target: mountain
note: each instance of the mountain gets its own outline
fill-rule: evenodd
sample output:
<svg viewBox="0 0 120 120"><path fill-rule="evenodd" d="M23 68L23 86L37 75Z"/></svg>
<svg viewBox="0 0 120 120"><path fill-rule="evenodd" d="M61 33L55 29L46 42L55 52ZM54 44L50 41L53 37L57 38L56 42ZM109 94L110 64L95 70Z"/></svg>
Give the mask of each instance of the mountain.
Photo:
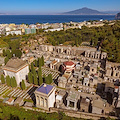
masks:
<svg viewBox="0 0 120 120"><path fill-rule="evenodd" d="M63 13L61 14L66 15L104 15L108 13L106 13L95 10L85 7L84 8L78 9L76 10Z"/></svg>
<svg viewBox="0 0 120 120"><path fill-rule="evenodd" d="M102 12L110 14L115 15L120 12L120 11L102 11Z"/></svg>
<svg viewBox="0 0 120 120"><path fill-rule="evenodd" d="M116 14L118 15L115 16L116 19L120 19L120 12Z"/></svg>

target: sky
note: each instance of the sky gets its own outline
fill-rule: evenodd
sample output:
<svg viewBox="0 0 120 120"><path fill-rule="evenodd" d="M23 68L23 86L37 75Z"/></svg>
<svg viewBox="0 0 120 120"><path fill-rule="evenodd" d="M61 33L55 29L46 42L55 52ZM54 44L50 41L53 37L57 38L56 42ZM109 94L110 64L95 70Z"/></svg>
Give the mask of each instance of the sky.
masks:
<svg viewBox="0 0 120 120"><path fill-rule="evenodd" d="M28 14L37 14L35 15L44 14L57 14L74 10L79 9L85 7L86 7L97 10L102 11L120 11L120 0L0 0L0 13L13 14L23 14L21 15Z"/></svg>

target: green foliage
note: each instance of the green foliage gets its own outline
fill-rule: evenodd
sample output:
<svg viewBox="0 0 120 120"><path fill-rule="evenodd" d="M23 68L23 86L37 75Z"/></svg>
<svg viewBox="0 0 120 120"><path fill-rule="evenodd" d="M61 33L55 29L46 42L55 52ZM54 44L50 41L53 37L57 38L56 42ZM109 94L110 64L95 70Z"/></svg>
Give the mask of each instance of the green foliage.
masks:
<svg viewBox="0 0 120 120"><path fill-rule="evenodd" d="M51 84L53 82L52 77L52 75L50 74L46 77L45 78L45 83L47 84Z"/></svg>
<svg viewBox="0 0 120 120"><path fill-rule="evenodd" d="M42 75L42 71L40 66L38 70L38 76L39 84L40 86L43 82Z"/></svg>
<svg viewBox="0 0 120 120"><path fill-rule="evenodd" d="M41 67L42 66L42 62L41 58L38 58L38 67Z"/></svg>
<svg viewBox="0 0 120 120"><path fill-rule="evenodd" d="M67 116L63 113L62 112L56 113L52 113L40 112L28 110L27 111L24 109L19 107L6 105L1 102L0 101L1 110L2 108L2 113L0 115L0 119L5 120L32 120L30 119L37 120L83 120L85 119L76 118L72 118L68 116Z"/></svg>
<svg viewBox="0 0 120 120"><path fill-rule="evenodd" d="M6 52L4 48L3 50L3 54L4 58L6 56Z"/></svg>
<svg viewBox="0 0 120 120"><path fill-rule="evenodd" d="M14 41L10 41L9 44L9 48L13 50L19 49L20 45L20 41L18 40L12 40Z"/></svg>
<svg viewBox="0 0 120 120"><path fill-rule="evenodd" d="M28 81L29 83L33 83L33 76L31 72L29 72L28 75Z"/></svg>
<svg viewBox="0 0 120 120"><path fill-rule="evenodd" d="M9 76L6 76L6 82L9 87L11 85L10 78Z"/></svg>
<svg viewBox="0 0 120 120"><path fill-rule="evenodd" d="M12 77L11 80L11 87L17 87L17 83L15 77Z"/></svg>
<svg viewBox="0 0 120 120"><path fill-rule="evenodd" d="M22 80L21 85L21 89L24 90L26 88L24 80Z"/></svg>
<svg viewBox="0 0 120 120"><path fill-rule="evenodd" d="M33 61L35 62L35 67L37 67L38 66L37 61L38 60Z"/></svg>
<svg viewBox="0 0 120 120"><path fill-rule="evenodd" d="M1 83L4 84L5 84L5 80L4 75L1 75Z"/></svg>
<svg viewBox="0 0 120 120"><path fill-rule="evenodd" d="M81 45L82 42L90 42L90 45L94 47L96 47L98 44L102 49L102 51L104 51L108 53L108 60L114 62L120 62L120 53L119 55L120 47L120 21L116 21L114 25L105 24L104 26L100 27L91 27L89 28L85 26L83 26L81 30L79 29L69 29L65 31L60 31L48 32L45 34L47 37L47 43L49 43L53 45L60 45L58 44L70 45L74 46L74 45L78 46Z"/></svg>
<svg viewBox="0 0 120 120"><path fill-rule="evenodd" d="M13 49L11 54L13 55L13 54L17 57L21 58L22 54L21 50L17 49L14 50Z"/></svg>
<svg viewBox="0 0 120 120"><path fill-rule="evenodd" d="M44 57L42 55L41 60L42 66L44 66Z"/></svg>
<svg viewBox="0 0 120 120"><path fill-rule="evenodd" d="M40 86L43 82L43 80L42 76L39 76L39 84Z"/></svg>
<svg viewBox="0 0 120 120"><path fill-rule="evenodd" d="M38 84L37 74L33 74L34 82L35 85L39 85Z"/></svg>
<svg viewBox="0 0 120 120"><path fill-rule="evenodd" d="M7 56L4 60L5 66L9 60L9 58Z"/></svg>

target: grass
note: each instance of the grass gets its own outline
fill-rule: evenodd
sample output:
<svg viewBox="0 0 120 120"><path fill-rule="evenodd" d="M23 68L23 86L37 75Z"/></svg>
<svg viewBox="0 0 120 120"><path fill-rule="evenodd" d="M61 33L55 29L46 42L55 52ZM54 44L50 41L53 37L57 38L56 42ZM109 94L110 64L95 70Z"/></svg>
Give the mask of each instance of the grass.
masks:
<svg viewBox="0 0 120 120"><path fill-rule="evenodd" d="M43 114L43 112L39 112L30 110L26 110L20 107L16 106L10 106L6 104L3 104L1 101L0 103L0 107L2 112L0 114L0 119L5 120L32 120L30 119L35 120L81 120L83 119L73 118L69 117L65 115L65 114L61 112L57 113L48 113L44 112Z"/></svg>
<svg viewBox="0 0 120 120"><path fill-rule="evenodd" d="M30 99L24 99L23 101L29 102L33 103L34 102Z"/></svg>

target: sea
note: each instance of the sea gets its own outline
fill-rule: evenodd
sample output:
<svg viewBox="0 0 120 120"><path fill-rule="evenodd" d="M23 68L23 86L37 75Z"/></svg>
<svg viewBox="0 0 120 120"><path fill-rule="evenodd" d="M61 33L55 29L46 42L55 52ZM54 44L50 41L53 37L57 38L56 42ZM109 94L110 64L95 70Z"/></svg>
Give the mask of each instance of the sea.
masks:
<svg viewBox="0 0 120 120"><path fill-rule="evenodd" d="M0 24L8 24L12 23L19 24L25 23L23 24L29 24L44 23L64 23L72 21L73 22L80 22L92 20L101 20L99 19L108 20L113 20L115 19L115 15L0 15Z"/></svg>

